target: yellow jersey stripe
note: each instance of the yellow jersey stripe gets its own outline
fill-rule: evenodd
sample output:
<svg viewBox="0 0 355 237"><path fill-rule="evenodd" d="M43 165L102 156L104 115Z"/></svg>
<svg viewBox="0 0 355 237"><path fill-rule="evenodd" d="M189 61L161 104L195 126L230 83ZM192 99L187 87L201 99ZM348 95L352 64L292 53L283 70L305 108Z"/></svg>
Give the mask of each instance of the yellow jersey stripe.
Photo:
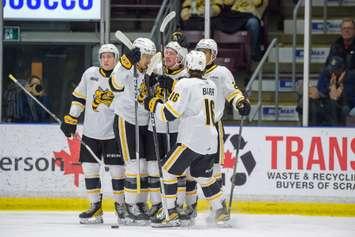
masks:
<svg viewBox="0 0 355 237"><path fill-rule="evenodd" d="M82 112L85 108L85 106L81 103L77 101L72 101L71 106L78 106Z"/></svg>
<svg viewBox="0 0 355 237"><path fill-rule="evenodd" d="M124 89L124 85L120 84L121 83L116 82L114 74L111 79L112 84L114 88L118 91L122 91Z"/></svg>
<svg viewBox="0 0 355 237"><path fill-rule="evenodd" d="M164 122L167 122L164 111L165 106L163 106L165 105L161 106L159 113L160 117L160 120Z"/></svg>
<svg viewBox="0 0 355 237"><path fill-rule="evenodd" d="M132 189L124 188L124 191L130 193L136 193L139 191L136 189ZM145 189L141 188L140 191L141 192L149 192L149 189Z"/></svg>
<svg viewBox="0 0 355 237"><path fill-rule="evenodd" d="M119 125L119 134L121 146L123 158L126 163L130 158L129 151L129 150L127 142L126 132L125 127L125 122L120 116L118 121Z"/></svg>
<svg viewBox="0 0 355 237"><path fill-rule="evenodd" d="M165 184L173 184L177 183L177 179L164 179L163 182Z"/></svg>
<svg viewBox="0 0 355 237"><path fill-rule="evenodd" d="M224 143L223 139L224 135L223 126L221 121L219 121L218 124L219 143L219 164L223 165L224 163Z"/></svg>
<svg viewBox="0 0 355 237"><path fill-rule="evenodd" d="M162 168L166 171L170 171L169 170L173 165L182 153L184 150L185 152L186 147L185 145L181 145L179 146L178 146L175 150L169 157L167 161Z"/></svg>
<svg viewBox="0 0 355 237"><path fill-rule="evenodd" d="M212 196L207 198L206 196L206 199L211 202L212 201L222 197L223 193L222 192L218 192L218 193Z"/></svg>
<svg viewBox="0 0 355 237"><path fill-rule="evenodd" d="M138 174L126 173L126 177L131 177L135 178L137 175ZM147 177L148 176L147 173L142 173L144 174L140 174L140 177Z"/></svg>
<svg viewBox="0 0 355 237"><path fill-rule="evenodd" d="M240 90L235 90L228 95L227 96L226 98L228 102L231 102L231 100L238 96L239 97L244 97Z"/></svg>
<svg viewBox="0 0 355 237"><path fill-rule="evenodd" d="M100 193L101 190L99 189L89 189L91 190L87 190L88 195L89 194L93 194Z"/></svg>
<svg viewBox="0 0 355 237"><path fill-rule="evenodd" d="M72 94L76 97L83 99L85 99L86 101L86 96L77 91L74 90Z"/></svg>
<svg viewBox="0 0 355 237"><path fill-rule="evenodd" d="M212 178L208 181L210 182L206 182L208 183L202 185L201 183L201 187L208 187L215 183L216 181L217 180L213 177L210 177Z"/></svg>
<svg viewBox="0 0 355 237"><path fill-rule="evenodd" d="M216 65L214 65L210 68L206 70L204 74L207 74L213 71L218 65L214 64Z"/></svg>
<svg viewBox="0 0 355 237"><path fill-rule="evenodd" d="M168 111L174 115L174 117L178 118L182 115L172 107L169 103L169 100L168 102L164 104L165 108L169 110Z"/></svg>

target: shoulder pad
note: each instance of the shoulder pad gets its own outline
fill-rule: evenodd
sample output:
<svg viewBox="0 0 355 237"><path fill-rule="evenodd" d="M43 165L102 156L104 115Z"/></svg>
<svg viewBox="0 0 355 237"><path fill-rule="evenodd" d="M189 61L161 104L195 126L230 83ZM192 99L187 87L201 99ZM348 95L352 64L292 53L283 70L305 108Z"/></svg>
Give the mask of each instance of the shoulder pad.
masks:
<svg viewBox="0 0 355 237"><path fill-rule="evenodd" d="M130 70L132 68L132 64L129 59L128 59L126 55L124 55L120 57L120 62L122 66L128 70Z"/></svg>

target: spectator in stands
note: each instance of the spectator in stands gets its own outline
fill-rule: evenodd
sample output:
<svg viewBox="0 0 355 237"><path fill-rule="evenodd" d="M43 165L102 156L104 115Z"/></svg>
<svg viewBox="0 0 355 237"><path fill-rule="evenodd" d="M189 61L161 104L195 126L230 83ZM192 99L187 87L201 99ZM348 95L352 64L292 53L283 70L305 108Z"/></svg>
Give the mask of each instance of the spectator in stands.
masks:
<svg viewBox="0 0 355 237"><path fill-rule="evenodd" d="M49 115L31 98L15 84L11 83L8 87L4 92L4 116L3 118L5 122L30 123L49 122ZM27 91L31 93L35 97L45 106L48 108L49 104L48 98L42 85L42 80L36 76L32 76L30 80L27 80L18 78L18 81L23 84Z"/></svg>
<svg viewBox="0 0 355 237"><path fill-rule="evenodd" d="M251 37L251 53L253 61L258 61L261 59L262 55L260 47L261 43L261 35L262 17L268 5L268 0L223 0L224 4L227 8L220 19L220 21L215 24L214 28L221 30L227 33L233 33L237 31L243 30L247 30Z"/></svg>
<svg viewBox="0 0 355 237"><path fill-rule="evenodd" d="M333 57L336 56L343 58L347 70L354 70L355 68L355 39L354 41L355 33L355 21L349 18L347 18L342 21L341 26L341 35L331 46L330 51L328 57L326 61L326 65L328 65Z"/></svg>
<svg viewBox="0 0 355 237"><path fill-rule="evenodd" d="M204 17L205 5L205 1L203 0L183 0L182 3L182 7L180 15L182 21L184 22L188 21L191 17L200 17L200 18ZM223 5L223 0L212 0L210 1L211 9L211 17L213 17L217 16L221 13Z"/></svg>
<svg viewBox="0 0 355 237"><path fill-rule="evenodd" d="M24 115L22 119L22 122L34 123L49 122L49 114L42 108L31 98L27 95L23 94L24 98L23 99L23 105ZM42 80L38 77L34 75L33 75L26 85L25 87L28 92L29 92L36 98L45 106L48 108L49 104L48 96L47 96L45 91L42 85Z"/></svg>
<svg viewBox="0 0 355 237"><path fill-rule="evenodd" d="M313 126L346 126L345 122L348 116L355 116L355 73L350 70L346 70L346 65L343 59L337 55L329 59L329 63L321 73L316 87L311 87L309 91L310 101L309 111L310 125Z"/></svg>

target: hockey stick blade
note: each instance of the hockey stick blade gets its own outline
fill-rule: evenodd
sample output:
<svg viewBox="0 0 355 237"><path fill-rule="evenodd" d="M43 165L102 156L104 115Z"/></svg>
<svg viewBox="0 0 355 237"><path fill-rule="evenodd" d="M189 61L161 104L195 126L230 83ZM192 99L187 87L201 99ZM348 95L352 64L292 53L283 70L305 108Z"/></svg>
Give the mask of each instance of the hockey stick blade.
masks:
<svg viewBox="0 0 355 237"><path fill-rule="evenodd" d="M124 44L127 48L131 50L133 49L133 45L129 38L121 31L117 30L119 31L116 31L115 36L118 40Z"/></svg>
<svg viewBox="0 0 355 237"><path fill-rule="evenodd" d="M166 16L163 20L160 28L160 32L164 32L167 25L176 15L176 13L177 12L173 11L171 12L167 15Z"/></svg>
<svg viewBox="0 0 355 237"><path fill-rule="evenodd" d="M154 56L153 56L146 72L146 74L150 76L153 72L158 66L158 65L162 63L162 59L161 56L162 58L161 52L156 53Z"/></svg>

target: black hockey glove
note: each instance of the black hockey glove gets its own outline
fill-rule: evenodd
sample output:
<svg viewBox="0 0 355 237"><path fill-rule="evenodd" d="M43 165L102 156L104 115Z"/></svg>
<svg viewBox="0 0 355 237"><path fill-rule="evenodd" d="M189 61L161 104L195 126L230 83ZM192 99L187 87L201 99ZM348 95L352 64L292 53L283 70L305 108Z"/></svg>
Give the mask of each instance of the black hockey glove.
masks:
<svg viewBox="0 0 355 237"><path fill-rule="evenodd" d="M157 103L162 103L162 100L161 99L156 97L149 96L144 99L144 105L145 109L153 113L154 113L156 109Z"/></svg>
<svg viewBox="0 0 355 237"><path fill-rule="evenodd" d="M251 107L250 103L248 99L245 98L238 102L238 104L236 105L236 109L240 112L238 113L242 116L246 116L250 114Z"/></svg>
<svg viewBox="0 0 355 237"><path fill-rule="evenodd" d="M157 77L160 76L154 73L153 73L149 76L150 75L145 75L147 76L146 80L146 84L147 84L149 88L153 88L158 82L158 81Z"/></svg>
<svg viewBox="0 0 355 237"><path fill-rule="evenodd" d="M68 115L64 116L64 119L61 124L60 128L66 137L70 137L75 134L78 121L78 119L70 115Z"/></svg>
<svg viewBox="0 0 355 237"><path fill-rule="evenodd" d="M126 56L129 60L131 64L135 64L140 61L141 55L140 50L139 48L135 48L131 50L126 54Z"/></svg>
<svg viewBox="0 0 355 237"><path fill-rule="evenodd" d="M157 78L159 85L161 88L166 89L167 89L170 93L173 89L175 81L171 77L164 75L159 75Z"/></svg>
<svg viewBox="0 0 355 237"><path fill-rule="evenodd" d="M172 33L171 38L172 41L174 41L178 42L180 46L187 48L187 46L188 46L186 42L187 42L186 38L182 32L177 31L177 32Z"/></svg>

